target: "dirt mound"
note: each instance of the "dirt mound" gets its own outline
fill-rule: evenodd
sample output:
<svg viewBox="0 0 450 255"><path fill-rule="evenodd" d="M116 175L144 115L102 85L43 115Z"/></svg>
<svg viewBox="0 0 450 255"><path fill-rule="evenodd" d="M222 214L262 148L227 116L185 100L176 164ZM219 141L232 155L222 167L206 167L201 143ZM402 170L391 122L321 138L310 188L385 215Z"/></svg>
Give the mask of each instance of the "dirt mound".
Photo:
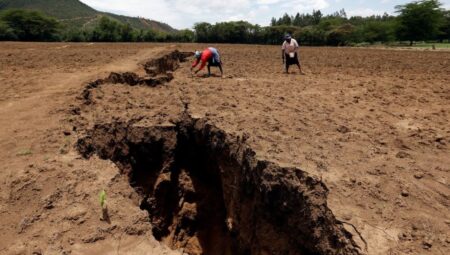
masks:
<svg viewBox="0 0 450 255"><path fill-rule="evenodd" d="M153 234L158 239L177 249L182 248L189 254L359 254L359 250L352 237L335 218L326 202L328 190L321 181L296 168L283 168L273 163L257 159L253 150L246 145L245 139L232 136L200 119L185 118L172 126L141 127L134 121L127 123L116 123L97 125L89 131L87 136L79 140L77 146L82 155L89 157L95 153L104 159L109 159L116 163L124 174L129 175L129 182L141 196L141 209L148 210L153 229Z"/></svg>
<svg viewBox="0 0 450 255"><path fill-rule="evenodd" d="M150 61L144 64L144 68L147 74L153 77L158 75L162 73L165 73L169 71L171 72L179 68L180 64L180 62L184 62L186 58L187 58L194 55L194 53L190 52L181 52L177 50L174 51L159 58Z"/></svg>

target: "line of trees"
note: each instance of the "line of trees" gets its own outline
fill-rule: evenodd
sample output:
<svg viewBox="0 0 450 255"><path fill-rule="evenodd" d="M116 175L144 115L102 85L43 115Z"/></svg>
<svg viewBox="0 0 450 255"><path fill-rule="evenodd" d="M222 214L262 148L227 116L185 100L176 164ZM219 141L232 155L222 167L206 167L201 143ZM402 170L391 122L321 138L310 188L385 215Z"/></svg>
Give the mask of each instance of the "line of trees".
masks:
<svg viewBox="0 0 450 255"><path fill-rule="evenodd" d="M198 23L194 27L197 42L249 43L259 43L268 44L279 43L284 33L290 33L304 45L352 45L362 43L374 43L379 42L384 43L406 41L411 44L415 41L421 41L432 40L441 42L450 40L450 11L441 8L442 4L437 0L422 0L395 7L399 15L395 16L386 14L367 17L355 16L348 18L344 9L329 15L323 15L320 10L314 11L310 14L300 14L292 15L286 14L277 19L272 18L270 27L262 27L241 21L217 23L213 25L208 23Z"/></svg>
<svg viewBox="0 0 450 255"><path fill-rule="evenodd" d="M36 11L16 10L10 10L1 14L0 19L0 40L9 40L32 41L41 41L56 40L59 28L59 24L57 20L51 17L46 16L41 13Z"/></svg>
<svg viewBox="0 0 450 255"><path fill-rule="evenodd" d="M37 11L18 9L11 9L0 13L0 40L23 41L59 41L82 42L164 42L172 41L177 42L190 42L194 41L194 32L190 30L181 30L174 33L166 33L153 30L142 30L134 29L129 23L122 23L116 20L104 16L100 18L96 25L91 28L67 28L55 19Z"/></svg>
<svg viewBox="0 0 450 255"><path fill-rule="evenodd" d="M80 42L86 41L99 42L169 42L192 42L194 39L194 32L190 30L181 30L174 33L168 33L151 30L134 29L130 24L126 23L124 24L104 16L93 29L71 29L62 34L62 39L65 41Z"/></svg>
<svg viewBox="0 0 450 255"><path fill-rule="evenodd" d="M152 30L141 30L133 29L130 24L125 24L107 17L102 17L92 28L74 28L68 29L62 25L55 19L36 11L22 10L8 10L0 13L0 40L47 41L71 41L78 42L83 41L106 42L189 42L216 43L278 44L285 33L290 33L304 45L351 45L361 43L386 43L396 41L407 41L411 44L415 41L433 40L442 42L450 40L450 11L441 8L442 4L437 0L422 0L395 7L399 15L395 16L386 14L367 17L348 17L344 9L332 14L324 15L319 11L314 11L310 14L284 15L278 19L272 18L270 26L263 27L244 21L222 22L214 24L203 22L195 24L193 30L181 30L174 33L165 33Z"/></svg>

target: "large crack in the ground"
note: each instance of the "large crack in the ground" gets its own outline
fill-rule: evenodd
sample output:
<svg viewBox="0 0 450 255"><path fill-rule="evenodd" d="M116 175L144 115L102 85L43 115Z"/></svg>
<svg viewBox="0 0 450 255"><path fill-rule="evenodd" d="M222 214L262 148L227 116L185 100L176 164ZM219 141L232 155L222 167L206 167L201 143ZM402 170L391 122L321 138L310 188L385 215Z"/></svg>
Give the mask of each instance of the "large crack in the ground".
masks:
<svg viewBox="0 0 450 255"><path fill-rule="evenodd" d="M360 249L327 206L328 189L321 181L296 168L284 168L270 162L259 160L252 149L246 144L245 139L228 134L201 119L194 119L185 114L174 125L154 126L143 125L137 120L94 125L76 145L82 155L88 158L95 154L104 159L112 160L129 179L129 183L141 197L140 209L148 211L154 237L175 249L181 249L188 254L284 254L288 255L315 254L360 254ZM146 75L141 77L136 73L111 73L107 78L88 83L81 97L84 107L94 104L93 91L106 84L144 85L152 87L170 82L174 78L173 73L190 54L174 51L142 64ZM182 98L186 114L189 109L189 102Z"/></svg>
<svg viewBox="0 0 450 255"><path fill-rule="evenodd" d="M188 57L194 54L190 52L182 52L175 50L158 58L150 60L142 65L146 75L144 76L140 76L136 73L130 72L119 73L115 72L111 72L108 77L90 82L86 85L79 99L83 100L85 105L93 104L92 90L96 89L105 84L123 84L131 86L142 85L154 87L168 83L174 79L173 72L180 67L180 62L184 62Z"/></svg>
<svg viewBox="0 0 450 255"><path fill-rule="evenodd" d="M252 149L246 144L245 139L228 134L200 119L194 119L185 115L181 120L173 125L157 126L141 126L137 121L119 122L97 125L78 141L77 148L86 158L96 154L102 158L111 160L116 163L122 173L129 176L129 181L141 197L141 208L148 211L154 235L157 239L176 249L180 249L189 254L284 254L288 255L311 254L360 254L359 248L353 240L351 234L346 231L327 206L328 189L320 180L299 169L293 168L284 168L270 162L259 160Z"/></svg>

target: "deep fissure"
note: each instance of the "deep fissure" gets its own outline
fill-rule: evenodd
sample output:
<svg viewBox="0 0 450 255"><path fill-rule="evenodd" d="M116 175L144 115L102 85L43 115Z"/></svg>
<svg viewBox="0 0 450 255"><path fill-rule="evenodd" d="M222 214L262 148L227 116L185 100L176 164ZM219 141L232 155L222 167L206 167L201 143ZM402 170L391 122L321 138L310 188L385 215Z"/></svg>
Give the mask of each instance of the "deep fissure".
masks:
<svg viewBox="0 0 450 255"><path fill-rule="evenodd" d="M153 234L157 239L165 242L174 248L184 248L189 254L236 254L237 249L236 242L226 224L226 210L223 198L222 184L219 169L216 162L208 156L207 148L193 141L191 137L177 133L177 145L174 152L174 160L170 170L170 179L165 179L157 187L153 197L143 201L144 208L150 213L154 227Z"/></svg>
<svg viewBox="0 0 450 255"><path fill-rule="evenodd" d="M258 160L254 152L242 138L230 135L200 119L193 119L186 116L172 127L147 127L137 126L134 122L97 125L78 141L78 149L86 158L96 153L102 158L111 160L117 164L123 174L129 175L130 184L141 197L141 209L148 211L154 237L175 249L184 249L185 253L194 254L360 254L359 248L353 240L351 234L347 232L326 205L327 189L321 181L296 168L282 168L271 162Z"/></svg>
<svg viewBox="0 0 450 255"><path fill-rule="evenodd" d="M182 52L175 50L158 58L150 60L142 65L146 75L141 76L133 72L125 72L121 73L115 72L111 72L108 77L107 77L90 82L86 85L79 99L84 100L84 104L88 105L93 103L92 90L96 89L105 84L123 84L131 86L142 85L153 87L159 86L167 83L173 80L174 78L173 72L179 68L181 62L185 62L187 58L194 54L190 52Z"/></svg>

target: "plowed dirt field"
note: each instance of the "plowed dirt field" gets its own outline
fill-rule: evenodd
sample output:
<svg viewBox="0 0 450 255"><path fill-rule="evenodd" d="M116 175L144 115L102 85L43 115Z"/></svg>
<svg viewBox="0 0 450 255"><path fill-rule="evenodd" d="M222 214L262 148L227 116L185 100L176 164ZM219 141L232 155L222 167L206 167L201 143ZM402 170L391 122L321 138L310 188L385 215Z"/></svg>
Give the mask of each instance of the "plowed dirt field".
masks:
<svg viewBox="0 0 450 255"><path fill-rule="evenodd" d="M300 58L306 75L300 75L294 67L291 74L284 74L279 46L215 45L221 53L225 75L220 78L218 69L212 68L213 77L191 77L189 70L192 59L190 52L209 46L194 44L86 44L42 43L0 43L0 254L375 254L450 254L450 51L432 51L337 48L300 48ZM100 206L99 192L106 191L106 209Z"/></svg>

